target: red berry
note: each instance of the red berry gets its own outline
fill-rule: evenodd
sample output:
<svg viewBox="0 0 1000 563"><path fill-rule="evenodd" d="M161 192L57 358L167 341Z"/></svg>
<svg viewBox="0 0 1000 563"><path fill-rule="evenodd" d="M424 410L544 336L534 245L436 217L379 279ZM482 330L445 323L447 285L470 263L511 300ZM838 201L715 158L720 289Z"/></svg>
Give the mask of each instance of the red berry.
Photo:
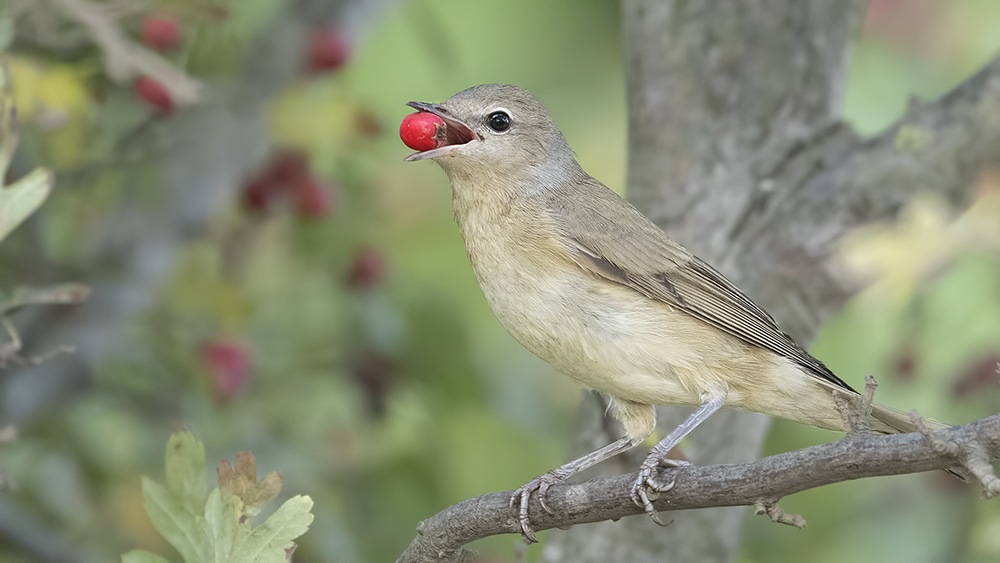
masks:
<svg viewBox="0 0 1000 563"><path fill-rule="evenodd" d="M953 386L953 394L957 397L994 392L1000 385L1000 352L993 352L984 355L971 361L960 373Z"/></svg>
<svg viewBox="0 0 1000 563"><path fill-rule="evenodd" d="M169 92L162 83L148 76L142 76L137 79L134 86L136 94L148 103L154 106L164 113L171 111L173 107L172 99Z"/></svg>
<svg viewBox="0 0 1000 563"><path fill-rule="evenodd" d="M247 181L244 185L243 192L244 202L248 208L260 211L266 210L276 194L271 184L263 178L254 178Z"/></svg>
<svg viewBox="0 0 1000 563"><path fill-rule="evenodd" d="M245 386L249 377L250 364L247 352L243 347L231 342L215 341L204 344L201 350L202 359L208 367L216 395L223 402L231 401Z"/></svg>
<svg viewBox="0 0 1000 563"><path fill-rule="evenodd" d="M920 358L917 350L912 343L906 342L899 347L893 360L893 371L896 376L902 379L911 379L915 376Z"/></svg>
<svg viewBox="0 0 1000 563"><path fill-rule="evenodd" d="M348 278L348 283L351 287L360 288L371 288L381 283L385 276L386 270L386 261L384 256L379 250L369 247L362 247L355 252Z"/></svg>
<svg viewBox="0 0 1000 563"><path fill-rule="evenodd" d="M288 187L304 182L309 176L309 154L299 149L282 149L274 153L264 173L265 177L276 183L283 184Z"/></svg>
<svg viewBox="0 0 1000 563"><path fill-rule="evenodd" d="M311 34L308 47L310 68L315 71L331 71L341 68L349 59L349 44L337 28L328 27L314 30Z"/></svg>
<svg viewBox="0 0 1000 563"><path fill-rule="evenodd" d="M400 126L400 137L409 148L420 151L432 150L439 146L437 135L439 129L444 127L444 121L436 115L428 112L418 112L406 116Z"/></svg>
<svg viewBox="0 0 1000 563"><path fill-rule="evenodd" d="M175 49L179 46L180 40L180 34L178 24L171 16L147 17L142 23L140 31L140 35L142 42L154 49L160 51L167 51Z"/></svg>
<svg viewBox="0 0 1000 563"><path fill-rule="evenodd" d="M334 204L331 189L321 182L313 178L307 178L304 182L294 185L294 191L295 207L300 217L309 218L322 218L329 214Z"/></svg>

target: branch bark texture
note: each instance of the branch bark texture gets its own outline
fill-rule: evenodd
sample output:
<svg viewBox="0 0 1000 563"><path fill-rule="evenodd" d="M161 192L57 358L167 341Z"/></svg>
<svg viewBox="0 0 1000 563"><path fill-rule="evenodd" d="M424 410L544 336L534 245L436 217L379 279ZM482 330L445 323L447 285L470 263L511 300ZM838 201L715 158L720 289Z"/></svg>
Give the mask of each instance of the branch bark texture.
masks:
<svg viewBox="0 0 1000 563"><path fill-rule="evenodd" d="M945 469L967 463L967 451L995 457L1000 451L1000 414L967 424L943 430L930 437L918 433L886 436L855 434L838 441L739 464L724 464L660 470L659 481L675 480L675 486L653 503L660 512L716 507L772 505L783 496L819 486L861 478ZM432 561L462 561L470 555L460 545L491 535L519 533L519 524L509 506L512 491L487 494L461 502L420 523L417 537L399 559L401 563ZM643 513L631 500L629 492L636 473L596 479L582 483L557 485L548 490L548 503L555 514L547 514L534 496L531 503L532 527L537 530L622 518ZM993 481L986 494L1000 494L1000 483Z"/></svg>

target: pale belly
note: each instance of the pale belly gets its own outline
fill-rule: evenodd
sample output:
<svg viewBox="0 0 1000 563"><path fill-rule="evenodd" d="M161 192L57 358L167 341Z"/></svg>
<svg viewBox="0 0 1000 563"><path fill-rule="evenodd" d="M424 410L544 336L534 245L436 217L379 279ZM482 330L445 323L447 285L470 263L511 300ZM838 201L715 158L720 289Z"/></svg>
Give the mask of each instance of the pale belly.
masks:
<svg viewBox="0 0 1000 563"><path fill-rule="evenodd" d="M603 282L581 283L581 279L547 277L543 283L528 284L522 279L493 280L481 281L481 285L495 315L507 331L527 349L581 386L634 402L671 405L699 406L705 385L711 386L714 377L706 377L705 360L696 350L684 346L682 331L690 330L691 319L628 289Z"/></svg>
<svg viewBox="0 0 1000 563"><path fill-rule="evenodd" d="M838 430L843 426L829 391L788 361L753 348L692 317L622 287L581 277L570 281L551 279L530 289L524 284L481 284L497 319L520 344L581 386L637 403L678 406L699 406L706 396L724 390L725 406L784 417L819 427ZM511 286L520 286L521 290L511 291Z"/></svg>

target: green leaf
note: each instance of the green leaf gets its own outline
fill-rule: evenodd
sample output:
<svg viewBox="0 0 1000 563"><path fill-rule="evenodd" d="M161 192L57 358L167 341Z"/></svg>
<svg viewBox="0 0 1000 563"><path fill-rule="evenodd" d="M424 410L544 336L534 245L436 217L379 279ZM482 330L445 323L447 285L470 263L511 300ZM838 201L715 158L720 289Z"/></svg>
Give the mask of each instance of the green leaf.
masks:
<svg viewBox="0 0 1000 563"><path fill-rule="evenodd" d="M0 187L0 242L41 205L48 195L54 182L54 176L48 169L38 168L26 176L6 187Z"/></svg>
<svg viewBox="0 0 1000 563"><path fill-rule="evenodd" d="M242 501L236 496L217 488L210 493L205 509L205 520L206 530L214 546L214 563L225 563L229 561L239 526L251 526L248 520L241 524L239 521L242 510Z"/></svg>
<svg viewBox="0 0 1000 563"><path fill-rule="evenodd" d="M122 555L121 560L122 563L171 563L169 560L157 554L144 550L134 549Z"/></svg>
<svg viewBox="0 0 1000 563"><path fill-rule="evenodd" d="M8 187L2 185L18 142L16 114L8 67L4 62L0 68L0 242L39 207L48 195L54 182L54 176L48 169L38 168Z"/></svg>
<svg viewBox="0 0 1000 563"><path fill-rule="evenodd" d="M213 549L204 524L204 518L189 511L180 500L174 497L166 487L150 479L142 477L142 490L145 501L145 509L157 531L179 552L186 563L203 563L211 560Z"/></svg>
<svg viewBox="0 0 1000 563"><path fill-rule="evenodd" d="M192 514L203 514L208 496L208 488L205 457L203 444L188 431L181 431L170 436L166 448L166 475L167 487L172 495L181 502L186 509Z"/></svg>
<svg viewBox="0 0 1000 563"><path fill-rule="evenodd" d="M311 497L298 495L289 499L265 522L247 533L247 528L239 527L234 549L230 558L231 562L276 563L287 563L286 551L293 546L293 540L306 532L314 519L310 511L313 505Z"/></svg>

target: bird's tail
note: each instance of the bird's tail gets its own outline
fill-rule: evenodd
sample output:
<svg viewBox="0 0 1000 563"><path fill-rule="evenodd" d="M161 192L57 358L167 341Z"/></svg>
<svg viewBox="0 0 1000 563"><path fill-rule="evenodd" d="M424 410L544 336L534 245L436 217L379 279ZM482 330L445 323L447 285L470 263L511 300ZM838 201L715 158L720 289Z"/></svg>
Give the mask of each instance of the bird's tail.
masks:
<svg viewBox="0 0 1000 563"><path fill-rule="evenodd" d="M908 433L916 432L917 430L908 413L880 404L872 404L872 428L874 432L885 434ZM932 430L943 429L951 426L931 419L924 418L923 420L925 427Z"/></svg>
<svg viewBox="0 0 1000 563"><path fill-rule="evenodd" d="M917 430L908 413L881 404L872 404L872 430L877 433L887 434L906 433L916 432ZM935 420L923 418L923 423L925 427L931 430L945 429L951 426ZM969 482L969 476L964 469L957 467L944 470L962 481Z"/></svg>

